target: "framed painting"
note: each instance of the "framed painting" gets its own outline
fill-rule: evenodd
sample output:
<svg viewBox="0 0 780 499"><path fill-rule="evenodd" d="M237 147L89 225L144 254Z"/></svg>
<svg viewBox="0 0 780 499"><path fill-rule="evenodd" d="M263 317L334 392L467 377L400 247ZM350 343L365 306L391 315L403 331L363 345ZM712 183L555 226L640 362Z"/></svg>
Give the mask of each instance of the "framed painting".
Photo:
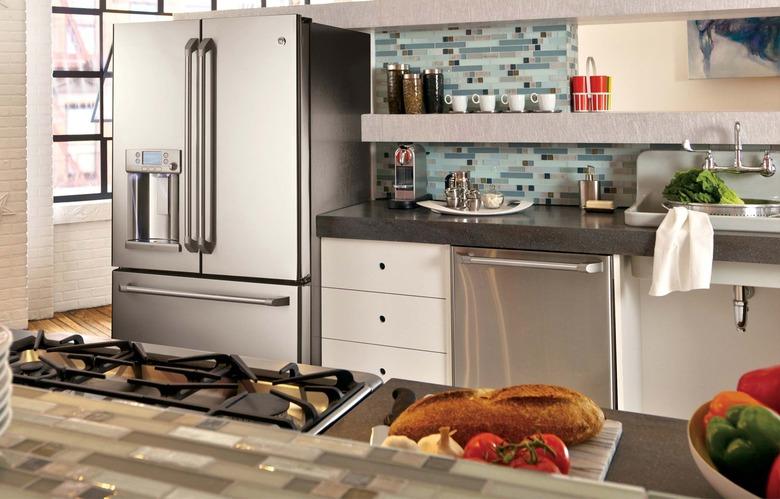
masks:
<svg viewBox="0 0 780 499"><path fill-rule="evenodd" d="M687 26L689 79L780 76L780 17L762 17L756 18L708 20L689 21Z"/></svg>

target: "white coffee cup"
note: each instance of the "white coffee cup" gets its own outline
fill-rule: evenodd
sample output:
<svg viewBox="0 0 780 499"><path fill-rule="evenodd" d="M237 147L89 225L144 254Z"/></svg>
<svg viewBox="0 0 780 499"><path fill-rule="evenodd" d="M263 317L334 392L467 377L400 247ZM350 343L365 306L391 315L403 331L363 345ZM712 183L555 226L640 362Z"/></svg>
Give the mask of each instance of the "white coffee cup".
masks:
<svg viewBox="0 0 780 499"><path fill-rule="evenodd" d="M501 98L501 102L505 105L509 105L510 110L514 112L520 112L524 111L525 107L525 95L521 94L504 94Z"/></svg>
<svg viewBox="0 0 780 499"><path fill-rule="evenodd" d="M493 94L487 95L472 94L471 101L480 106L480 111L485 112L494 112L496 105L496 95Z"/></svg>
<svg viewBox="0 0 780 499"><path fill-rule="evenodd" d="M460 95L455 96L451 95L446 95L444 99L445 103L452 106L452 111L459 113L465 113L467 110L468 100L468 96Z"/></svg>
<svg viewBox="0 0 780 499"><path fill-rule="evenodd" d="M550 112L555 110L555 106L557 98L557 94L543 94L531 93L530 98L531 102L537 104L540 111Z"/></svg>

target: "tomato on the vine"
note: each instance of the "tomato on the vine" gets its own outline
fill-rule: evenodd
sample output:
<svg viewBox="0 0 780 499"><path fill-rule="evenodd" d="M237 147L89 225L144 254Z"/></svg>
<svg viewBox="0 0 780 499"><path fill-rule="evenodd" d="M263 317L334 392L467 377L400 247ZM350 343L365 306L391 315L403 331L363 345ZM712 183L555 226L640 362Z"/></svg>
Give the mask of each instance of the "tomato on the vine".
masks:
<svg viewBox="0 0 780 499"><path fill-rule="evenodd" d="M485 432L474 436L469 440L464 449L463 458L474 460L479 460L492 463L500 462L501 458L499 454L499 449L505 445L506 441L497 435Z"/></svg>
<svg viewBox="0 0 780 499"><path fill-rule="evenodd" d="M542 440L546 447L540 447L538 451L556 464L562 474L568 474L570 469L570 460L569 451L566 445L557 435L551 434L537 434L528 438Z"/></svg>

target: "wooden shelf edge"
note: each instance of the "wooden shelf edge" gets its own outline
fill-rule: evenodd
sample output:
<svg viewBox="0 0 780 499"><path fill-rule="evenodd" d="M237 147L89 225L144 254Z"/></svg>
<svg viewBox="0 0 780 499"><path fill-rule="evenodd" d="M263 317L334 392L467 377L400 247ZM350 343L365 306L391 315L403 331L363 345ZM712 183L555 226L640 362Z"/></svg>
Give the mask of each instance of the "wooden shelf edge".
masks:
<svg viewBox="0 0 780 499"><path fill-rule="evenodd" d="M597 0L427 0L423 3L418 0L373 0L369 1L283 7L261 8L177 14L174 19L187 19L289 14L297 14L310 18L316 22L351 29L384 29L401 28L408 29L459 24L490 24L512 22L531 22L555 20L564 20L582 24L603 24L681 20L778 16L780 12L780 3L776 0L655 0L651 1Z"/></svg>
<svg viewBox="0 0 780 499"><path fill-rule="evenodd" d="M735 121L741 121L744 144L771 145L780 144L780 111L763 112L662 112L554 113L527 113L404 115L376 114L362 115L362 141L367 142L397 142L410 141L426 143L598 143L621 144L679 144L686 138L697 144L734 144L733 127Z"/></svg>

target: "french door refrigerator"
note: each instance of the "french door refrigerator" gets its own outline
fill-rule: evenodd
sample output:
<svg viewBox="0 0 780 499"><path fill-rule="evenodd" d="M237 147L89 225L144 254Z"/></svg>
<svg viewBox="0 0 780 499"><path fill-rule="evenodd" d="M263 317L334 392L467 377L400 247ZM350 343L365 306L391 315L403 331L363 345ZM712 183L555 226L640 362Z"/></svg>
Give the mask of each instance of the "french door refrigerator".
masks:
<svg viewBox="0 0 780 499"><path fill-rule="evenodd" d="M369 150L360 141L360 115L370 112L370 42L367 34L319 25L294 14L115 25L114 29L113 152L113 220L112 235L113 337L191 348L315 363L319 361L319 246L314 227L315 214L368 200L370 187Z"/></svg>

